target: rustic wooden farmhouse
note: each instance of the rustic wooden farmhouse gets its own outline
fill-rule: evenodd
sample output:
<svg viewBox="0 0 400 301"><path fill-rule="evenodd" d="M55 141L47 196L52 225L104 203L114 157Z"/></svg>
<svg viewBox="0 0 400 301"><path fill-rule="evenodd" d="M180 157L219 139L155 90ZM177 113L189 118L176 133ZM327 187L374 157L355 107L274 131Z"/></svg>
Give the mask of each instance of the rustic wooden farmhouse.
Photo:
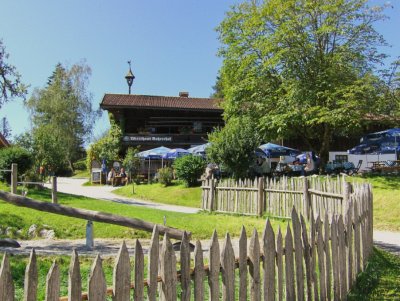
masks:
<svg viewBox="0 0 400 301"><path fill-rule="evenodd" d="M212 131L215 127L223 126L224 122L222 116L223 111L218 105L218 100L209 98L197 98L189 97L189 93L185 92L180 92L178 97L168 96L132 95L128 94L105 94L100 105L101 108L110 112L121 127L123 132L123 144L126 146L140 146L141 151L157 147L162 145L171 148L187 148L206 143L207 141L207 134Z"/></svg>
<svg viewBox="0 0 400 301"><path fill-rule="evenodd" d="M6 147L10 146L10 145L8 141L6 139L2 134L1 132L0 135L0 148Z"/></svg>

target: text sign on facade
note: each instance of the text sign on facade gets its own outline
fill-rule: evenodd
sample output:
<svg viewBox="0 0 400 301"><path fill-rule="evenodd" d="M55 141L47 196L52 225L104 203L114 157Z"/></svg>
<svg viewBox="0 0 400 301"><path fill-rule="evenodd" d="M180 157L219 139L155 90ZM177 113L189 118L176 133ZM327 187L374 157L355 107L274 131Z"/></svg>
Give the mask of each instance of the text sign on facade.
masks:
<svg viewBox="0 0 400 301"><path fill-rule="evenodd" d="M128 142L172 142L173 140L171 136L124 136L123 139L123 141Z"/></svg>

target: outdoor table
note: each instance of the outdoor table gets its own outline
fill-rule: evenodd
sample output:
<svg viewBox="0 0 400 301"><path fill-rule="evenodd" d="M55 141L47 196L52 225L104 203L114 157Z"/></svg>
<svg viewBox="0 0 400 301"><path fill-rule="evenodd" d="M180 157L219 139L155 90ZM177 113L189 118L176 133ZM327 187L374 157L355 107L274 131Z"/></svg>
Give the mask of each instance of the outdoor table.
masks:
<svg viewBox="0 0 400 301"><path fill-rule="evenodd" d="M113 178L113 182L112 184L113 186L117 186L121 185L121 183L122 177L120 176L116 176Z"/></svg>

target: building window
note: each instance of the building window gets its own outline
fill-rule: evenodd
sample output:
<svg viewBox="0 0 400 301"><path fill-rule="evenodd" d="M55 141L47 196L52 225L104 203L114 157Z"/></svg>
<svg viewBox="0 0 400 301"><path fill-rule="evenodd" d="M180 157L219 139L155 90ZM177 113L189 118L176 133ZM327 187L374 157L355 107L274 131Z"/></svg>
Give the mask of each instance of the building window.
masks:
<svg viewBox="0 0 400 301"><path fill-rule="evenodd" d="M335 161L338 162L348 162L348 155L335 155Z"/></svg>
<svg viewBox="0 0 400 301"><path fill-rule="evenodd" d="M193 122L193 130L195 133L199 133L202 132L202 122L201 122L195 121L197 122Z"/></svg>

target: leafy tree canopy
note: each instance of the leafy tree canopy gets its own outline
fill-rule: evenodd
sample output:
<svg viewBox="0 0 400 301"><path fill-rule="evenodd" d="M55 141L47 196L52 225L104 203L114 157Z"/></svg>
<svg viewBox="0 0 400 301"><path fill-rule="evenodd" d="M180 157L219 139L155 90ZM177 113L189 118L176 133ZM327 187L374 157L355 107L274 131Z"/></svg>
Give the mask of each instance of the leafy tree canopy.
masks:
<svg viewBox="0 0 400 301"><path fill-rule="evenodd" d="M84 144L90 137L96 118L100 115L100 110L94 110L92 104L92 94L87 90L89 77L91 73L91 69L83 61L68 68L58 63L53 73L49 78L46 86L41 89L35 89L30 99L25 103L27 108L30 110L33 127L34 146L39 164L47 164L52 165L55 170L66 165L73 171L73 162L80 158L82 154Z"/></svg>
<svg viewBox="0 0 400 301"><path fill-rule="evenodd" d="M8 101L14 97L22 97L24 98L27 92L27 87L21 83L21 77L14 66L8 63L7 60L9 58L9 54L7 53L4 45L2 40L0 38L0 108L4 103Z"/></svg>
<svg viewBox="0 0 400 301"><path fill-rule="evenodd" d="M383 18L381 7L367 7L367 0L265 0L247 2L234 6L218 28L219 38L223 45L219 53L223 60L223 65L220 73L222 81L222 89L225 99L223 105L227 122L234 116L248 116L256 122L265 140L274 140L282 138L301 137L308 146L326 157L334 134L346 135L360 128L367 113L378 114L395 114L387 98L382 97L382 79L376 76L376 68L385 56L378 51L377 47L386 44L383 38L373 27L374 22ZM399 111L397 102L394 111Z"/></svg>
<svg viewBox="0 0 400 301"><path fill-rule="evenodd" d="M254 150L261 144L262 140L255 122L248 116L243 117L232 117L223 129L217 130L209 135L209 141L211 142L211 146L207 150L207 154L208 160L219 164L230 173L232 173L235 178L244 178L248 175L250 166L254 163Z"/></svg>

